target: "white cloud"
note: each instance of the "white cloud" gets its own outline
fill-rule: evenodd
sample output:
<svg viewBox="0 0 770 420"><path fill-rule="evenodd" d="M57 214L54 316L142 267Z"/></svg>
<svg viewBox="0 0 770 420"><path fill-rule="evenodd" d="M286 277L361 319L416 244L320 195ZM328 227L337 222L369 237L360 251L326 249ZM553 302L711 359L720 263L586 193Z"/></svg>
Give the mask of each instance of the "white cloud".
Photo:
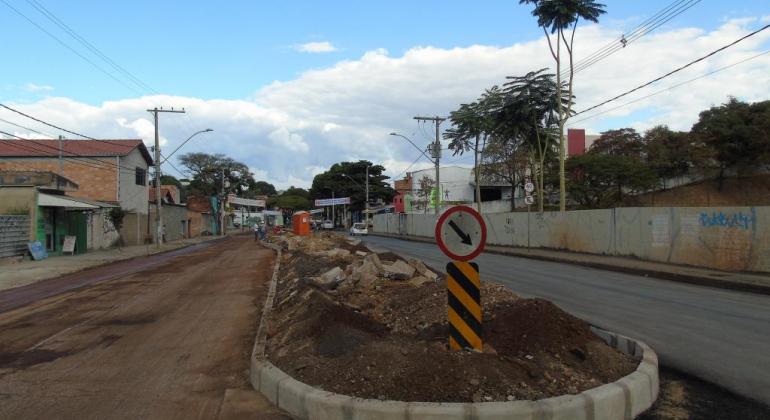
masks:
<svg viewBox="0 0 770 420"><path fill-rule="evenodd" d="M331 43L327 41L320 42L311 42L303 44L294 45L293 48L299 52L314 53L327 53L337 51L337 48Z"/></svg>
<svg viewBox="0 0 770 420"><path fill-rule="evenodd" d="M172 150L195 131L210 127L216 131L195 137L175 155L193 151L225 154L247 164L261 178L283 189L291 185L309 187L313 176L339 161L363 158L385 166L389 175L401 174L419 155L405 140L387 134L394 131L409 136L421 147L433 136L430 126L423 134L412 117L419 114L446 115L462 103L474 100L487 87L506 82L505 77L553 65L543 38L506 47L477 45L461 48L416 47L396 57L383 50L370 51L358 59L342 61L328 68L309 70L292 80L275 82L256 91L251 98L240 100L210 100L162 95L110 101L95 106L60 97L50 97L31 103L5 103L51 122L96 137L110 138L141 137L149 145L153 139L153 129L147 109L157 106L185 106L187 114L162 117L160 127L164 151ZM688 27L647 35L576 76L577 111L582 110L654 78L747 34L759 19L731 20L711 32ZM656 124L667 124L676 129L689 129L702 109L724 102L729 94L751 101L770 99L770 54L578 124L592 132L627 126L644 129ZM768 49L769 31L765 31L657 84L613 103L618 105L737 62ZM621 31L593 25L580 28L576 41L578 60L620 36ZM53 130L27 121L28 126L57 134ZM431 165L421 160L409 170L422 169ZM13 119L7 111L0 110L0 117ZM456 158L448 157L443 161L449 164ZM573 120L593 115L592 111Z"/></svg>
<svg viewBox="0 0 770 420"><path fill-rule="evenodd" d="M48 92L53 90L55 89L51 86L45 85L40 85L32 83L28 83L23 86L22 85L22 90L33 93Z"/></svg>

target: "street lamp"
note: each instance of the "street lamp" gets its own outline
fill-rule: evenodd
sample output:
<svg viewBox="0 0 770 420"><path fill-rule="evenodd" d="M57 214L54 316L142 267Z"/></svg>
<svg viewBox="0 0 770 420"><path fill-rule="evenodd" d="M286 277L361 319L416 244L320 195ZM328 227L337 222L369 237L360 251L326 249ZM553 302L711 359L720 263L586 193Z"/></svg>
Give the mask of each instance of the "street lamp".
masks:
<svg viewBox="0 0 770 420"><path fill-rule="evenodd" d="M207 129L199 131L193 134L187 139L183 142L170 154L161 162L164 163L182 147L195 136L202 133L210 132L214 131L213 129L209 128L207 128Z"/></svg>
<svg viewBox="0 0 770 420"><path fill-rule="evenodd" d="M393 132L388 135L400 137L406 140L419 151L422 155L426 157L430 162L435 164L435 160L427 155L424 151L417 146L412 140L405 136L397 133Z"/></svg>
<svg viewBox="0 0 770 420"><path fill-rule="evenodd" d="M404 138L417 149L435 166L435 181L436 185L435 210L436 214L439 214L441 197L440 177L440 167L439 163L440 151L440 146L438 134L438 122L436 122L437 128L436 141L432 150L434 158L427 156L424 151L408 138L400 134L393 132L390 135Z"/></svg>
<svg viewBox="0 0 770 420"><path fill-rule="evenodd" d="M372 165L366 165L365 170L365 209L366 219L365 217L366 222L367 230L369 226L369 213L370 215L369 208L369 167ZM360 189L361 185L347 174L342 173L342 175L355 183Z"/></svg>

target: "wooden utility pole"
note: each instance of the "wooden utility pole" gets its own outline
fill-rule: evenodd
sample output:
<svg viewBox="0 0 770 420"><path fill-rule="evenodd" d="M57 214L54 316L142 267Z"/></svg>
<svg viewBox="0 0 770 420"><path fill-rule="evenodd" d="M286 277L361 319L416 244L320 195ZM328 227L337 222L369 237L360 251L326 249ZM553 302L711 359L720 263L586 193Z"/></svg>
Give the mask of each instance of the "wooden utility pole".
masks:
<svg viewBox="0 0 770 420"><path fill-rule="evenodd" d="M433 158L435 165L435 178L436 186L435 213L438 215L440 211L441 191L440 186L440 167L439 163L441 154L440 133L440 124L447 119L436 116L434 117L425 117L417 116L413 119L420 121L434 121L436 133L435 142L431 148L431 157Z"/></svg>
<svg viewBox="0 0 770 420"><path fill-rule="evenodd" d="M154 115L155 137L154 148L155 170L155 179L156 221L156 247L160 247L163 241L162 234L162 226L161 185L161 158L159 142L159 135L158 114L163 112L170 113L185 113L185 109L179 110L174 110L172 107L169 111L162 108L156 108L146 110Z"/></svg>

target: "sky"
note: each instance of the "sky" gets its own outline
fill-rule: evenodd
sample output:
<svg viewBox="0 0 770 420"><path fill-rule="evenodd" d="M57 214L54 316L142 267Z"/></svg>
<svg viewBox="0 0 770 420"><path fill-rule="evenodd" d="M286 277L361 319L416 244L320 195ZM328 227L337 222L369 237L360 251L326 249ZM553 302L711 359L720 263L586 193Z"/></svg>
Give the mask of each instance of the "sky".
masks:
<svg viewBox="0 0 770 420"><path fill-rule="evenodd" d="M247 164L258 178L282 187L311 185L313 176L339 161L365 159L385 166L390 177L431 166L407 141L387 134L396 131L426 146L435 128L414 122L413 115L446 115L461 104L473 101L484 89L505 82L505 77L554 66L543 33L530 13L531 7L512 0L419 2L303 1L268 2L138 1L131 2L24 0L0 0L0 24L6 61L0 71L0 102L86 136L101 138L140 138L150 145L155 134L149 107L186 108L186 114L161 114L161 151L170 152L196 131L211 127L215 131L193 137L162 171L181 178L177 156L187 152L223 153ZM597 24L580 22L575 40L576 62L635 30L642 23L674 4L683 10L664 24L575 76L576 110L586 109L685 64L770 23L770 4L763 0L660 0L638 1L604 1L607 12ZM629 126L642 131L659 124L687 131L703 109L725 102L730 95L749 101L770 100L770 53L770 28L698 64L613 103L573 118L569 125L593 133ZM55 137L63 133L2 109L0 118ZM46 137L0 120L0 130L24 137ZM473 157L444 155L445 164L469 165Z"/></svg>

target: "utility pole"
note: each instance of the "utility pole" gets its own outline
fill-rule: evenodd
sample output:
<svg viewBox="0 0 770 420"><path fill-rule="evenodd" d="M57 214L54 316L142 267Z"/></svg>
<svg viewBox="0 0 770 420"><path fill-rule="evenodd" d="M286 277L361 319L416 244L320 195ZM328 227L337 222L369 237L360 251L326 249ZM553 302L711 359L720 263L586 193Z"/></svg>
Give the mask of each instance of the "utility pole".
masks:
<svg viewBox="0 0 770 420"><path fill-rule="evenodd" d="M156 210L156 247L160 248L163 240L162 235L162 222L161 187L161 158L159 142L159 133L158 114L163 112L170 113L185 113L185 109L179 110L174 110L172 107L171 110L165 110L162 108L156 108L146 110L154 114L155 135L154 149L155 161L155 188Z"/></svg>
<svg viewBox="0 0 770 420"><path fill-rule="evenodd" d="M222 178L220 200L220 235L224 237L225 231L225 219L224 210L225 212L226 187L225 172L222 168Z"/></svg>
<svg viewBox="0 0 770 420"><path fill-rule="evenodd" d="M440 165L439 163L441 154L440 133L440 124L447 119L436 116L434 117L425 117L417 116L413 119L420 121L432 121L435 125L436 135L435 142L431 149L431 153L434 160L435 166L436 193L435 208L435 213L438 215L440 211L441 191L440 186Z"/></svg>
<svg viewBox="0 0 770 420"><path fill-rule="evenodd" d="M60 134L58 139L59 141L59 174L60 176L64 176L63 169L63 143L64 137Z"/></svg>
<svg viewBox="0 0 770 420"><path fill-rule="evenodd" d="M369 196L369 166L371 165L367 165L365 169L365 174L366 178L365 183L365 196L366 204L365 202L366 220L366 227L368 231L370 215L369 209L370 211Z"/></svg>

